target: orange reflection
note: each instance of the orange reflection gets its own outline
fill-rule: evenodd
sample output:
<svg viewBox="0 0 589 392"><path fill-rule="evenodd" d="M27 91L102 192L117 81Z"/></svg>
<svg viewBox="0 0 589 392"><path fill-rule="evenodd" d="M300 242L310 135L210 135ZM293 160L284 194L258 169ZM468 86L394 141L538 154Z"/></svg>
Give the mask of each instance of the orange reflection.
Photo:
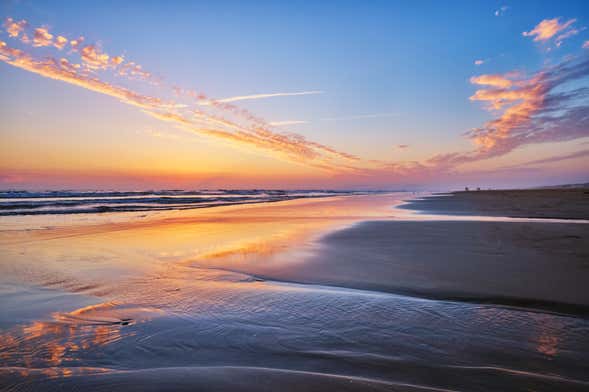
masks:
<svg viewBox="0 0 589 392"><path fill-rule="evenodd" d="M238 296L253 288L263 290L265 286L246 273L255 274L273 266L280 268L296 268L296 257L292 252L327 230L365 219L386 219L390 214L389 206L401 198L375 196L298 200L275 203L222 207L210 209L156 213L143 220L124 221L109 223L106 215L90 221L46 230L18 230L0 232L0 246L5 257L0 258L0 271L30 282L63 290L116 298L116 302L106 302L81 308L68 313L54 313L52 322L39 321L19 327L0 335L0 357L12 366L31 368L48 368L47 372L65 377L70 374L62 369L76 359L83 350L110 345L133 333L132 323L148 320L162 313L158 308L191 309L218 301L230 301L232 296ZM144 307L124 304L149 304ZM247 281L247 287L235 283Z"/></svg>
<svg viewBox="0 0 589 392"><path fill-rule="evenodd" d="M115 309L113 303L108 303L85 307L69 313L64 314L54 313L54 321L43 322L37 321L27 325L19 327L0 335L0 356L4 362L15 367L37 368L44 367L48 375L67 377L72 373L64 368L54 368L62 365L66 362L75 359L75 355L80 349L84 349L111 344L119 340L124 336L131 336L133 331L123 329L134 322L143 322L161 313L160 311L144 308L130 308L120 307Z"/></svg>
<svg viewBox="0 0 589 392"><path fill-rule="evenodd" d="M537 341L537 351L545 355L553 357L557 355L560 349L559 347L561 340L560 336L565 327L563 323L555 317L547 314L539 314L535 316L538 320L537 325L538 332Z"/></svg>
<svg viewBox="0 0 589 392"><path fill-rule="evenodd" d="M32 283L68 291L100 295L111 293L120 280L159 270L162 265L198 260L199 265L232 269L247 263L249 272L255 272L256 263L261 266L263 258L298 246L325 231L364 219L385 219L391 216L391 205L399 202L404 195L368 195L370 196L338 197L318 199L302 199L282 202L218 207L196 210L157 212L137 220L137 215L109 214L68 218L68 225L44 230L20 230L0 231L0 243L4 256L0 261L0 274L14 276ZM112 223L107 221L123 219ZM119 216L127 216L127 221Z"/></svg>

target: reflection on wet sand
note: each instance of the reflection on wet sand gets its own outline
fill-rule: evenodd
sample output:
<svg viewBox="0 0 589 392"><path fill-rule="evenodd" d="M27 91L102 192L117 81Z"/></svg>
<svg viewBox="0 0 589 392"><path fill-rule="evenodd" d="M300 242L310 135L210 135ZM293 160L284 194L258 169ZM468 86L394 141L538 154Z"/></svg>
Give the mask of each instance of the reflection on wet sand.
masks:
<svg viewBox="0 0 589 392"><path fill-rule="evenodd" d="M124 327L140 322L144 322L162 314L162 310L146 308L122 306L109 302L84 307L68 313L52 313L52 321L36 321L30 324L15 327L0 335L0 358L13 367L32 368L46 368L63 376L56 367L75 362L79 352L83 350L90 350L117 342L122 338L132 336L134 332Z"/></svg>
<svg viewBox="0 0 589 392"><path fill-rule="evenodd" d="M200 264L210 256L232 253L251 254L252 251L261 256L268 253L295 247L315 234L363 219L379 219L390 216L390 203L396 199L389 196L369 196L360 198L344 197L310 200L298 200L262 205L223 207L207 210L186 211L181 215L177 210L164 214L154 214L152 218L113 224L102 222L103 216L97 217L99 223L58 227L47 230L17 231L11 230L0 231L0 246L3 250L0 262L0 274L17 280L101 296L108 293L110 284L145 273L166 264L199 259Z"/></svg>
<svg viewBox="0 0 589 392"><path fill-rule="evenodd" d="M475 390L486 384L502 391L507 384L522 390L540 390L564 385L571 390L582 390L587 387L583 357L589 348L586 341L589 325L585 319L485 305L427 300L377 292L316 285L293 284L261 279L274 271L297 270L318 245L315 240L325 232L363 220L387 220L397 213L389 207L401 201L405 194L292 201L266 205L224 207L212 210L159 213L140 221L108 223L103 216L87 223L44 230L0 231L0 276L5 279L52 287L56 294L65 291L94 296L96 304L58 313L50 308L35 321L11 326L0 334L1 381L33 390L44 383L44 377L71 381L70 388L90 388L142 390L142 386L169 388L182 377L190 386L216 384L220 390L253 387L243 380L273 379L268 388L276 390L292 381L293 388L306 389L316 377L316 390L335 388L393 390L393 381L402 390L454 389ZM369 265L360 263L358 270Z"/></svg>

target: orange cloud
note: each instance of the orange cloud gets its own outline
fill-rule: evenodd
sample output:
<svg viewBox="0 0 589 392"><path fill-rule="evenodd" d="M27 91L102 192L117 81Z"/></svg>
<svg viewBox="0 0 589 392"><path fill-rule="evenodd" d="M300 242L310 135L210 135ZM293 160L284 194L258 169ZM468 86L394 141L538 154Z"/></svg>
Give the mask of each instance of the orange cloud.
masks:
<svg viewBox="0 0 589 392"><path fill-rule="evenodd" d="M80 55L82 60L87 67L94 70L100 69L104 69L108 68L109 64L109 55L104 53L98 48L94 45L88 45L83 47L80 51Z"/></svg>
<svg viewBox="0 0 589 392"><path fill-rule="evenodd" d="M173 123L178 127L196 134L226 142L249 151L253 148L285 160L327 171L336 175L352 175L366 178L378 176L389 178L421 178L449 171L462 164L505 154L520 145L588 136L586 121L589 109L581 104L571 108L567 105L586 94L586 90L567 92L558 91L557 87L574 80L582 80L589 75L589 61L567 61L559 66L543 70L527 78L516 72L475 76L470 79L474 85L481 86L469 99L485 103L489 108L500 112L497 117L467 134L476 147L473 151L441 154L423 162L384 162L360 159L356 156L307 139L301 135L276 132L272 124L231 103L235 101L293 95L317 94L317 91L249 95L215 100L200 92L175 87L173 91L178 99L190 99L194 107L188 107L182 101L175 102L143 94L100 80L92 70L108 71L112 74L138 80L151 80L152 75L134 62L128 62L121 56L110 56L95 45L82 45L84 37L69 41L72 50L66 55L80 55L79 65L62 56L59 60L49 57L39 59L21 50L9 47L6 42L0 41L0 60L14 66L42 76L61 81L116 98L124 103L141 108L146 114L158 120ZM59 36L54 40L46 29L40 28L36 46L52 46L60 50L64 48L66 37ZM323 120L348 120L390 117L396 113L379 113L333 118ZM408 145L397 145L398 149L406 149ZM18 30L17 36L24 34L24 30Z"/></svg>
<svg viewBox="0 0 589 392"><path fill-rule="evenodd" d="M116 67L117 66L121 64L124 60L125 59L121 56L112 56L110 62L111 60L111 64Z"/></svg>
<svg viewBox="0 0 589 392"><path fill-rule="evenodd" d="M533 41L539 41L543 42L547 41L556 35L560 32L565 30L569 28L572 24L576 22L576 19L571 19L561 24L560 22L560 18L556 18L552 19L547 19L543 20L531 30L527 32L522 32L523 36L530 37L534 37Z"/></svg>
<svg viewBox="0 0 589 392"><path fill-rule="evenodd" d="M49 46L53 44L53 35L49 33L47 29L43 27L38 28L34 29L33 40L33 46L38 47Z"/></svg>
<svg viewBox="0 0 589 392"><path fill-rule="evenodd" d="M61 50L65 47L68 42L68 39L62 36L57 36L55 40L54 45L57 49Z"/></svg>
<svg viewBox="0 0 589 392"><path fill-rule="evenodd" d="M82 35L78 38L70 41L70 45L72 49L72 51L77 52L79 48L79 47L85 39Z"/></svg>
<svg viewBox="0 0 589 392"><path fill-rule="evenodd" d="M222 117L200 111L193 111L193 118L172 111L183 106L173 102L166 102L158 98L139 94L128 89L107 83L80 71L80 64L73 64L65 58L58 60L50 58L39 60L20 50L11 48L4 42L0 41L0 58L7 63L19 68L50 78L62 81L117 98L122 102L144 109L147 114L164 121L172 122L185 129L207 136L232 142L239 145L247 145L275 153L282 158L299 163L336 170L336 160L357 160L355 156L341 152L324 145L310 141L299 135L276 134L258 123L249 124L240 124ZM92 46L86 46L80 50L84 66L97 67L107 67L109 57L103 55Z"/></svg>
<svg viewBox="0 0 589 392"><path fill-rule="evenodd" d="M507 88L511 87L513 83L507 76L501 75L482 75L478 76L469 78L472 84L493 86L494 87Z"/></svg>
<svg viewBox="0 0 589 392"><path fill-rule="evenodd" d="M21 20L17 22L15 21L11 18L6 18L4 22L4 27L5 27L8 34L10 38L16 38L18 37L20 33L22 33L27 25L27 23L25 20Z"/></svg>
<svg viewBox="0 0 589 392"><path fill-rule="evenodd" d="M164 102L158 98L141 95L130 90L103 82L98 79L86 76L78 72L77 67L69 62L67 59L56 60L51 58L40 60L35 59L28 54L20 50L9 47L6 42L0 41L0 59L11 65L51 79L63 81L71 84L114 97L125 103L143 108L169 108L171 104Z"/></svg>

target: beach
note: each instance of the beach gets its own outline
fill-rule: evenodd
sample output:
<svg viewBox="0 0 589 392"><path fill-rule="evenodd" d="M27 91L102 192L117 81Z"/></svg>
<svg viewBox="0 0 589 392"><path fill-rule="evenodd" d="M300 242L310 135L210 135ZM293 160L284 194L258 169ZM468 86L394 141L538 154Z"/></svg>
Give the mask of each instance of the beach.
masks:
<svg viewBox="0 0 589 392"><path fill-rule="evenodd" d="M361 194L291 199L193 209L72 214L0 217L0 361L0 384L4 390L187 390L244 391L277 390L472 391L589 390L589 318L589 295L585 287L589 274L589 208L586 190L488 191L434 195L402 193Z"/></svg>

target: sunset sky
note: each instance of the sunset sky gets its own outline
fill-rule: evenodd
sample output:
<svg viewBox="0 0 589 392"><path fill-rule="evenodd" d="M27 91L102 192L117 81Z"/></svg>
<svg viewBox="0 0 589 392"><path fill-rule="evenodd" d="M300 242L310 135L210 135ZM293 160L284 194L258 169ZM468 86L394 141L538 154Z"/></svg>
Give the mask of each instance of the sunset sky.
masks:
<svg viewBox="0 0 589 392"><path fill-rule="evenodd" d="M438 189L462 186L507 187L589 182L589 1L578 1L458 2L245 1L151 2L129 1L71 2L1 1L0 10L0 189L304 188Z"/></svg>

